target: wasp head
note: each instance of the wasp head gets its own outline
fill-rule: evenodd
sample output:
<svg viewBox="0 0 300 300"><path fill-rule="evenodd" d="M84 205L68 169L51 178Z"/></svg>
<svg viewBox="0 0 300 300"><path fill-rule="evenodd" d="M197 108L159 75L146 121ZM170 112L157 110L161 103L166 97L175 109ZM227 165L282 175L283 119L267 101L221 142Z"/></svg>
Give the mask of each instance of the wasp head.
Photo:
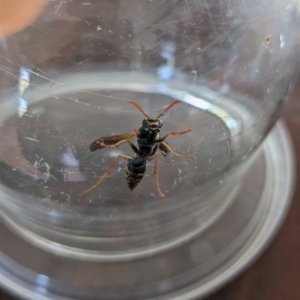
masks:
<svg viewBox="0 0 300 300"><path fill-rule="evenodd" d="M159 119L144 119L142 125L146 130L149 130L156 133L159 132L163 124L161 120Z"/></svg>

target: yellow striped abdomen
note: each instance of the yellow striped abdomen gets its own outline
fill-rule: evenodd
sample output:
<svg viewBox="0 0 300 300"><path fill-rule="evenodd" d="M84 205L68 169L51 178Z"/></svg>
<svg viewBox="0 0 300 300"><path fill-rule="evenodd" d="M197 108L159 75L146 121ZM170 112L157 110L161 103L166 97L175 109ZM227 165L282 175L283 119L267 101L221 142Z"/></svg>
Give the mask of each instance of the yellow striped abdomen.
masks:
<svg viewBox="0 0 300 300"><path fill-rule="evenodd" d="M130 160L129 160L125 170L125 175L127 183L128 186L130 190L133 190L138 184L142 179L145 173L146 169L146 161L144 158L138 157Z"/></svg>

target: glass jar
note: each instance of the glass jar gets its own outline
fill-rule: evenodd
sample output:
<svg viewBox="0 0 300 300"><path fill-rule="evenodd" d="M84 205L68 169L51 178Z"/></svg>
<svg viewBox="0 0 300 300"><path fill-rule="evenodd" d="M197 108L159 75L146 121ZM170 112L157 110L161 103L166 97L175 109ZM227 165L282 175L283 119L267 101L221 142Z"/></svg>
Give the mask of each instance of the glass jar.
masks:
<svg viewBox="0 0 300 300"><path fill-rule="evenodd" d="M35 2L37 15L15 30L3 31L0 54L0 108L0 164L1 192L0 202L2 223L20 239L10 243L1 241L2 267L11 273L17 263L19 286L28 287L32 300L42 295L55 299L153 299L174 293L198 279L214 265L213 254L200 259L202 266L198 274L189 276L186 272L196 267L195 263L177 259L177 249L212 228L228 210L240 191L242 179L254 160L256 151L274 124L298 73L299 51L298 33L299 3L293 0L197 1L106 0L70 1ZM162 140L168 132L184 132ZM172 272L169 267L172 261L177 264ZM132 182L137 185L131 192L129 187Z"/></svg>

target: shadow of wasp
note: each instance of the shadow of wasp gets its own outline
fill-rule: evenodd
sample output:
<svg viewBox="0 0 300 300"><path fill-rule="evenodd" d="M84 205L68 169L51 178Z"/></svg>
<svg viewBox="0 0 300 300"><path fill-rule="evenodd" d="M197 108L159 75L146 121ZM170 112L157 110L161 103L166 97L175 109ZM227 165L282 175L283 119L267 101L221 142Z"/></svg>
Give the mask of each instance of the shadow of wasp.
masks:
<svg viewBox="0 0 300 300"><path fill-rule="evenodd" d="M125 176L129 189L132 190L139 184L145 174L147 161L154 160L154 174L156 186L158 193L161 197L164 197L160 187L157 169L158 159L157 148L161 151L165 157L169 152L182 159L189 160L194 159L193 155L187 156L176 153L165 141L168 136L182 135L191 132L191 129L179 132L173 131L169 132L162 137L160 137L160 131L163 125L161 118L164 115L175 105L182 101L177 100L172 103L161 113L156 118L152 118L144 112L144 111L136 102L130 101L129 103L135 106L146 118L142 121L142 125L137 130L119 135L114 135L106 137L101 137L95 141L90 146L90 153L100 149L118 147L124 143L128 143L135 154L131 157L121 154L116 157L102 177L91 187L81 192L80 195L88 193L100 185L111 172L120 158L127 160L127 165L125 171ZM137 138L138 148L133 144L131 139L136 136Z"/></svg>

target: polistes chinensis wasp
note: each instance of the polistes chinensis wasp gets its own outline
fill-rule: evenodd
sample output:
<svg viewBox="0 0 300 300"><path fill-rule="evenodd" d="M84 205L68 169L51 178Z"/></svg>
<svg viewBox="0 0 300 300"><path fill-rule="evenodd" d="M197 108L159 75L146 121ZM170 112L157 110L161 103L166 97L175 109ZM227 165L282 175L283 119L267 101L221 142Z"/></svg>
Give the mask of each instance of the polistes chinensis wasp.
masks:
<svg viewBox="0 0 300 300"><path fill-rule="evenodd" d="M177 100L172 103L161 113L155 118L151 118L136 102L130 101L129 103L135 106L146 118L142 121L142 125L137 130L119 135L114 135L105 137L101 137L95 141L90 146L90 151L92 152L100 149L118 147L124 143L128 143L134 152L133 157L126 156L121 154L116 157L102 177L94 185L80 193L81 196L91 191L101 184L104 180L112 171L119 159L122 158L128 161L125 172L127 184L130 190L134 189L142 179L146 170L146 162L154 159L154 173L157 190L160 196L164 197L160 187L157 170L158 158L157 148L161 151L165 157L169 152L182 159L190 160L195 158L192 156L187 156L176 153L165 141L168 136L182 135L191 132L191 129L179 132L173 131L169 132L162 137L160 137L160 131L163 125L161 118L164 115L175 105L182 101ZM131 139L136 136L137 138L138 148L133 144Z"/></svg>

